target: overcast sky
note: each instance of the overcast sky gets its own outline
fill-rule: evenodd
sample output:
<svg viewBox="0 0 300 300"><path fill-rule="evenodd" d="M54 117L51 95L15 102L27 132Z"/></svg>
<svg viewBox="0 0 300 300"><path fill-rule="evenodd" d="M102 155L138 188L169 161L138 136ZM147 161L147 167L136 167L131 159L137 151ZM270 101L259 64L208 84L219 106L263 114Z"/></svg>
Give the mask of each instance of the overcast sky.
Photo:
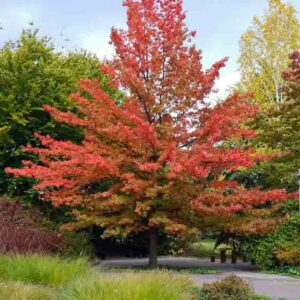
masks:
<svg viewBox="0 0 300 300"><path fill-rule="evenodd" d="M63 44L67 49L82 48L95 52L99 57L110 56L113 50L108 44L111 26L125 27L126 17L126 10L121 6L122 0L6 0L0 0L0 26L4 29L0 30L0 46L6 41L18 37L22 28L26 27L29 22L33 21L36 27L40 28L42 34L51 35L59 49ZM239 40L241 35L248 27L254 15L262 15L267 7L267 0L184 0L184 8L187 12L187 18L186 22L189 28L197 31L196 45L203 50L204 66L208 67L217 60L225 56L229 56L230 60L222 72L218 86L221 90L238 80L237 61L239 53ZM289 3L293 4L296 9L300 12L300 0L290 0Z"/></svg>

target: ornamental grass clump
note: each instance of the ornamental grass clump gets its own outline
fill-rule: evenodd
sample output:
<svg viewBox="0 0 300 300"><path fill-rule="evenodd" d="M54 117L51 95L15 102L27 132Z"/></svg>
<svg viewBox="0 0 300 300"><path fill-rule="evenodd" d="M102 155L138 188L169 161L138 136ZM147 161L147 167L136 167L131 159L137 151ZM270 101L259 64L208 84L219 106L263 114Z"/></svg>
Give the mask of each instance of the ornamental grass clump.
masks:
<svg viewBox="0 0 300 300"><path fill-rule="evenodd" d="M107 275L99 274L77 279L76 281L72 281L64 290L60 299L63 300L140 300L148 300L189 300L193 299L191 293L193 286L192 281L186 277L176 275L166 272L150 272L144 273L138 272L136 273L122 274L122 276L118 275L106 274Z"/></svg>
<svg viewBox="0 0 300 300"><path fill-rule="evenodd" d="M14 255L16 256L0 255L0 281L21 281L27 283L38 284L42 284L54 287L60 286L78 277L86 274L89 269L86 259L81 258L70 261L61 259L57 257L34 255L27 256L25 255Z"/></svg>
<svg viewBox="0 0 300 300"><path fill-rule="evenodd" d="M53 289L47 287L41 286L37 286L30 284L25 284L21 282L1 282L0 285L0 299L7 300L57 300L57 295Z"/></svg>

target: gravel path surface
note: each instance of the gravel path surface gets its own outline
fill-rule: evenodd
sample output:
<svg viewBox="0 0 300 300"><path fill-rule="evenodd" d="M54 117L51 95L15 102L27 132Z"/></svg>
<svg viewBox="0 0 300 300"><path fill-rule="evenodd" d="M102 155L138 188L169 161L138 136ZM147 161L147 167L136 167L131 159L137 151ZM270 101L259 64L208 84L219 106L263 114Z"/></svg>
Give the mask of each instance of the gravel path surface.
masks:
<svg viewBox="0 0 300 300"><path fill-rule="evenodd" d="M179 257L159 257L159 265L187 268L192 267L210 267L219 270L221 274L211 275L204 275L192 274L190 275L200 287L204 282L212 282L225 276L229 273L233 273L243 278L255 289L256 293L272 297L273 299L300 300L300 279L280 275L266 274L256 272L256 267L246 263L239 262L234 265L230 263L221 264L217 259L215 263L211 263L209 259L203 259ZM148 259L144 258L129 259L127 258L120 258L118 259L109 259L101 261L101 266L106 267L130 267L147 266Z"/></svg>

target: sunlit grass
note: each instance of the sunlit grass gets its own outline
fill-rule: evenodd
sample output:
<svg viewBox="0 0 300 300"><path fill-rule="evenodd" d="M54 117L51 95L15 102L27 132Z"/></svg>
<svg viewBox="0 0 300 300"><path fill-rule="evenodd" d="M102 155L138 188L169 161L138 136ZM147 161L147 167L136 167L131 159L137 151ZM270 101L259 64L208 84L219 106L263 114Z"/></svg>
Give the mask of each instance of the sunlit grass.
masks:
<svg viewBox="0 0 300 300"><path fill-rule="evenodd" d="M23 282L0 282L0 299L5 300L56 300L57 296L56 291L52 289L44 286L35 285L22 283Z"/></svg>
<svg viewBox="0 0 300 300"><path fill-rule="evenodd" d="M83 278L79 278L67 285L61 296L60 300L144 300L188 300L193 299L190 292L193 287L192 281L188 278L184 276L180 276L166 272L160 272L140 272L116 274L96 275L88 276Z"/></svg>
<svg viewBox="0 0 300 300"><path fill-rule="evenodd" d="M197 299L195 295L195 286L191 279L184 275L176 272L164 271L133 271L121 272L115 271L109 272L94 268L85 259L67 260L57 257L33 255L23 256L16 256L0 255L0 299L11 300L125 300L190 300Z"/></svg>
<svg viewBox="0 0 300 300"><path fill-rule="evenodd" d="M88 269L87 261L83 258L77 259L70 261L61 259L57 257L33 255L27 256L20 255L12 256L0 255L0 281L20 281L28 283L41 284L52 286L57 286L65 284L69 281L87 273Z"/></svg>
<svg viewBox="0 0 300 300"><path fill-rule="evenodd" d="M215 240L210 239L206 239L204 240L200 240L196 242L193 242L189 243L187 250L188 253L186 254L193 256L202 258L206 258L211 256L215 252L214 250Z"/></svg>

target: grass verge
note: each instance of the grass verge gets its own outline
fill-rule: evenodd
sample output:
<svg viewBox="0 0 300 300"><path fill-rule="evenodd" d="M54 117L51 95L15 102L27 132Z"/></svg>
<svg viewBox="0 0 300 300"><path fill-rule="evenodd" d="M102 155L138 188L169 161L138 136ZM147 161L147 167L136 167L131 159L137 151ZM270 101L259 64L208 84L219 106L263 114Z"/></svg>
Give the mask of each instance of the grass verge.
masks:
<svg viewBox="0 0 300 300"><path fill-rule="evenodd" d="M6 255L0 255L0 281L21 281L27 283L42 284L56 287L65 284L69 281L79 276L86 274L89 268L86 259L82 258L70 261L61 259L62 258L48 256L32 255L27 256L21 255L12 256Z"/></svg>
<svg viewBox="0 0 300 300"><path fill-rule="evenodd" d="M158 270L164 272L164 271L177 273L184 274L193 274L204 275L219 274L220 272L221 271L208 267L187 267L189 268L183 267L179 267L163 266L159 266ZM105 272L114 273L119 272L128 273L126 272L139 271L148 271L150 270L146 267L135 266L133 267L127 268L129 267L119 268L109 267L101 269Z"/></svg>
<svg viewBox="0 0 300 300"><path fill-rule="evenodd" d="M263 273L276 274L285 275L291 277L300 278L300 266L285 266L281 267L276 267L272 269L262 270Z"/></svg>
<svg viewBox="0 0 300 300"><path fill-rule="evenodd" d="M0 299L7 300L57 300L57 295L56 291L48 287L29 284L26 284L22 282L0 282Z"/></svg>
<svg viewBox="0 0 300 300"><path fill-rule="evenodd" d="M191 290L193 283L189 278L164 272L151 272L143 273L137 272L137 273L118 274L107 274L101 277L93 275L78 279L68 284L62 293L60 300L142 300L140 299L147 300L186 300L197 299L192 297Z"/></svg>
<svg viewBox="0 0 300 300"><path fill-rule="evenodd" d="M137 272L131 270L129 273L119 272L110 273L91 267L86 260L82 258L71 261L56 257L32 255L20 255L16 256L0 255L0 299L11 300L121 300L190 300L196 300L197 298L192 292L195 286L192 280L186 276L168 271L159 271Z"/></svg>

